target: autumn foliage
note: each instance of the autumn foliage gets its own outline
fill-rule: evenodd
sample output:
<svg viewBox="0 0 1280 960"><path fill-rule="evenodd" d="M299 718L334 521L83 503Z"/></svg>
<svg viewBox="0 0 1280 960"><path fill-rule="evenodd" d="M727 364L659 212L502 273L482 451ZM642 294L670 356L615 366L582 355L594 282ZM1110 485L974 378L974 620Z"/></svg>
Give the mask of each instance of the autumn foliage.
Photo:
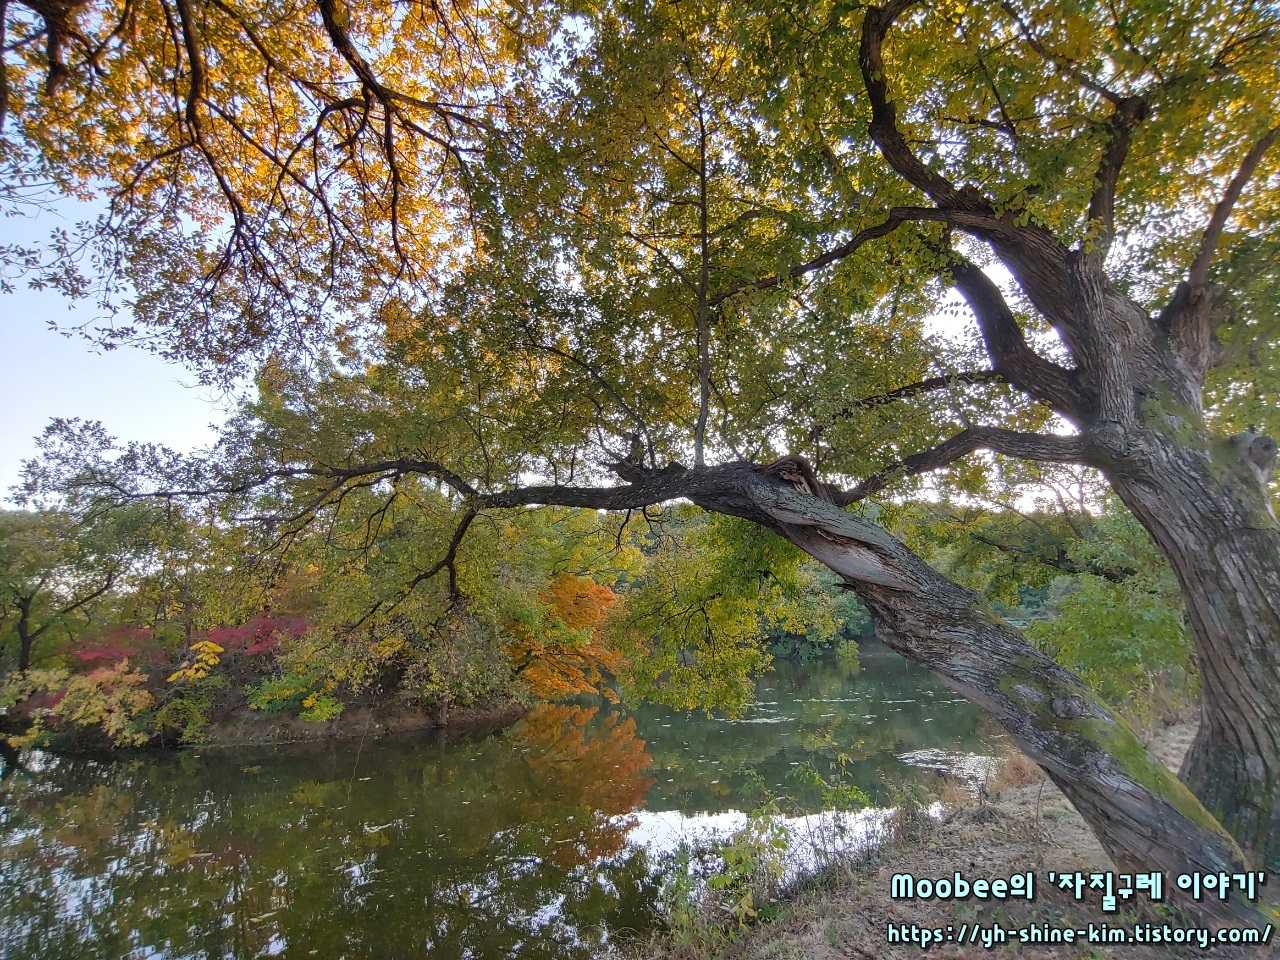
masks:
<svg viewBox="0 0 1280 960"><path fill-rule="evenodd" d="M564 573L555 576L539 596L544 608L544 618L534 626L517 622L511 625L512 640L506 649L531 694L541 699L557 699L587 692L611 693L606 678L621 666L621 654L607 643L602 629L606 619L619 598L612 589L586 578Z"/></svg>
<svg viewBox="0 0 1280 960"><path fill-rule="evenodd" d="M529 713L521 723L520 740L529 748L527 761L535 776L546 776L550 770L564 785L564 796L581 797L581 805L596 814L582 821L577 843L555 845L548 854L561 868L615 854L624 847L630 826L618 817L639 807L654 779L644 775L652 759L646 751L646 742L636 736L635 718L622 719L615 711L600 717L598 708L562 705L544 705Z"/></svg>

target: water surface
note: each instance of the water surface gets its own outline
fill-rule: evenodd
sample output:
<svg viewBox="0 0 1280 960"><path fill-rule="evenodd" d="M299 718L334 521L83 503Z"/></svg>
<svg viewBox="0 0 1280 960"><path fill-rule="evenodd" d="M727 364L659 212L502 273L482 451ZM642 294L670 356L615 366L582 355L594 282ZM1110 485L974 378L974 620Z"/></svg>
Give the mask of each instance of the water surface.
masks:
<svg viewBox="0 0 1280 960"><path fill-rule="evenodd" d="M832 823L821 787L796 772L809 770L831 779L838 770L866 793L874 808L836 822L855 831L943 770L962 779L979 776L1000 748L998 735L977 710L917 668L875 644L866 644L857 675L829 663L781 664L758 685L757 702L740 722L645 707L627 711L600 704L545 707L488 738L456 741L430 735L391 742L336 742L253 749L218 749L113 762L29 753L25 768L8 773L0 793L0 957L90 960L283 957L294 958L586 958L654 924L655 865L684 838L733 831L765 796L775 796L799 829Z"/></svg>

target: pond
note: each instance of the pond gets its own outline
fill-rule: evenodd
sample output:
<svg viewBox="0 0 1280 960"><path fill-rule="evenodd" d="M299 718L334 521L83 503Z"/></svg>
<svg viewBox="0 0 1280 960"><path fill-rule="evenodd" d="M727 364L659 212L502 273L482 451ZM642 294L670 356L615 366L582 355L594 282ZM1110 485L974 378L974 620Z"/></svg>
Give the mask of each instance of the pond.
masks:
<svg viewBox="0 0 1280 960"><path fill-rule="evenodd" d="M646 707L630 710L589 703L544 707L489 737L454 740L428 735L411 739L206 750L113 762L30 753L5 779L0 797L0 957L50 960L218 958L586 958L655 924L656 865L683 840L733 831L764 797L776 797L796 827L837 826L846 838L868 832L882 810L944 770L964 780L981 776L1001 750L1001 736L977 710L921 670L874 643L865 643L858 673L829 662L778 665L758 686L756 704L737 722ZM868 795L873 807L832 821L814 773L829 779L837 767Z"/></svg>

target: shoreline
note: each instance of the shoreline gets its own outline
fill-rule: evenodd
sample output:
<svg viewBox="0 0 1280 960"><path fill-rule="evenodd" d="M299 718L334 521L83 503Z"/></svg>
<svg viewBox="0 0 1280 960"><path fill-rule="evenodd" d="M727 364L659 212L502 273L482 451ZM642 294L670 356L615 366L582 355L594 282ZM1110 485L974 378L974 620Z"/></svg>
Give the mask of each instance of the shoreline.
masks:
<svg viewBox="0 0 1280 960"><path fill-rule="evenodd" d="M177 749L265 746L332 740L379 739L388 736L436 731L446 736L490 733L510 725L525 715L530 707L517 703L450 710L441 724L437 713L428 714L418 709L391 709L375 706L350 706L331 721L317 722L286 715L269 715L247 707L238 708L226 717L212 724L210 740L194 744L176 744Z"/></svg>
<svg viewBox="0 0 1280 960"><path fill-rule="evenodd" d="M434 732L445 739L492 734L516 722L529 712L530 706L515 702L454 709L444 714L391 704L359 704L348 706L336 719L321 722L309 721L290 715L272 715L240 704L223 717L210 723L208 739L186 743L160 732L143 745L120 747L77 730L57 734L39 749L70 756L101 756L105 758L179 753L187 751L347 740L376 739L399 735L418 735ZM7 746L6 734L18 731L0 727L0 740Z"/></svg>
<svg viewBox="0 0 1280 960"><path fill-rule="evenodd" d="M922 813L896 817L883 843L851 860L800 881L774 908L773 919L744 927L714 954L726 960L919 960L924 957L973 959L1012 956L1050 960L1145 960L1193 956L1230 960L1271 955L1267 948L1218 945L1205 949L1165 944L1032 943L978 944L889 942L889 928L958 929L964 924L1047 930L1107 925L1113 929L1150 923L1188 928L1196 924L1176 918L1165 907L1135 906L1145 899L1141 893L1114 913L1101 910L1100 891L1086 891L1083 901L1049 883L1048 872L1112 872L1117 870L1084 821L1053 783L1017 754L1009 763L1020 783L946 806L938 819ZM1004 878L1029 871L1035 873L1035 900L895 900L891 895L892 875L905 872L920 877L949 876L958 871L968 880ZM662 932L621 952L625 960L688 960L705 955ZM1175 771L1194 738L1196 724L1180 723L1154 732L1148 749Z"/></svg>

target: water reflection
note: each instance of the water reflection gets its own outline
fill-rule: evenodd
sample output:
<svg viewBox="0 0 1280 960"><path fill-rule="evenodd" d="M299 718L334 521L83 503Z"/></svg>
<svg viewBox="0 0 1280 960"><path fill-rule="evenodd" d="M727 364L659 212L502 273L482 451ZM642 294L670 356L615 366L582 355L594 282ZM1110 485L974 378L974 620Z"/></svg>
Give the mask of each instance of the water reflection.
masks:
<svg viewBox="0 0 1280 960"><path fill-rule="evenodd" d="M691 835L733 832L763 790L789 796L796 838L841 836L859 843L874 834L883 813L821 814L821 796L789 774L799 764L842 759L848 772L881 805L899 785L950 756L960 767L991 751L991 735L975 710L890 654L869 650L858 678L825 664L781 669L760 686L758 706L740 723L645 709L627 715L598 706L543 707L512 728L480 741L322 744L253 751L218 750L113 763L32 755L0 787L0 864L6 897L0 903L0 958L494 957L591 957L614 936L651 926L655 859Z"/></svg>

